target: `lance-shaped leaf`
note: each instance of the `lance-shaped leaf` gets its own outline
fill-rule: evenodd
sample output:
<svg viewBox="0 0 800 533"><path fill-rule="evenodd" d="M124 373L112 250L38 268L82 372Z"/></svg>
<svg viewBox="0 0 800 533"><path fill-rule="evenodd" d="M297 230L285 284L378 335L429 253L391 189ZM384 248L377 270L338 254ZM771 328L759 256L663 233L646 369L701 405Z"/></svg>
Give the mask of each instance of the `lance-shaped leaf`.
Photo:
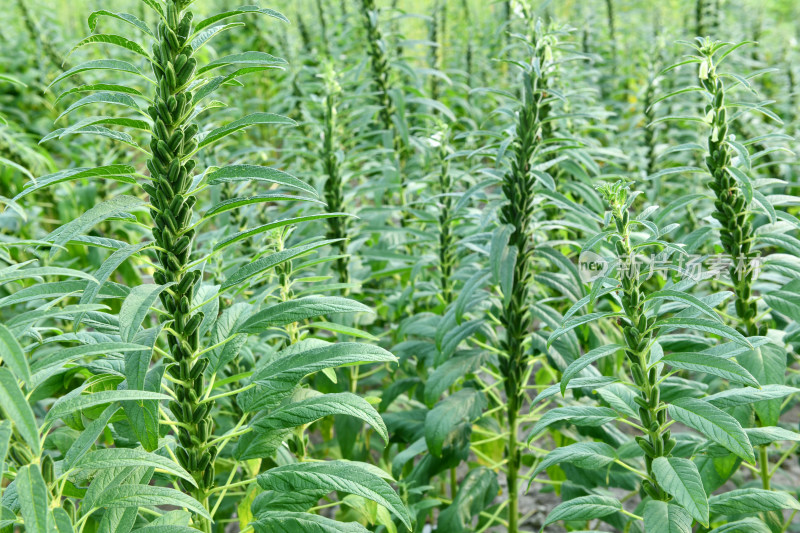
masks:
<svg viewBox="0 0 800 533"><path fill-rule="evenodd" d="M278 201L306 201L324 205L324 202L311 198L301 196L282 194L263 194L244 197L230 198L211 207L202 215L204 219L210 218L221 213L244 206L258 203L262 203Z"/></svg>
<svg viewBox="0 0 800 533"><path fill-rule="evenodd" d="M605 312L596 312L578 316L574 316L568 319L550 335L547 341L547 347L551 346L553 342L561 336L578 327L603 318L610 318L623 316L623 313Z"/></svg>
<svg viewBox="0 0 800 533"><path fill-rule="evenodd" d="M144 78L140 70L130 63L125 61L110 59L100 59L85 62L70 69L63 73L50 83L46 90L49 90L53 85L82 72L97 70L112 70L128 72Z"/></svg>
<svg viewBox="0 0 800 533"><path fill-rule="evenodd" d="M757 380L744 368L734 361L701 353L672 353L664 356L661 361L666 363L675 368L697 372L701 372L717 376L727 380L757 388L760 386Z"/></svg>
<svg viewBox="0 0 800 533"><path fill-rule="evenodd" d="M711 511L715 513L735 516L753 514L772 511L778 511L786 509L793 510L800 510L800 503L790 493L773 490L767 490L755 488L747 488L734 490L714 496L709 499Z"/></svg>
<svg viewBox="0 0 800 533"><path fill-rule="evenodd" d="M489 507L498 494L499 490L496 473L485 467L472 468L459 484L456 496L451 504L441 512L436 527L444 531L461 532L466 530L472 523L474 517Z"/></svg>
<svg viewBox="0 0 800 533"><path fill-rule="evenodd" d="M100 494L94 504L95 508L122 508L170 505L185 508L210 520L211 516L201 503L180 491L170 488L151 485L134 484L115 486L107 489Z"/></svg>
<svg viewBox="0 0 800 533"><path fill-rule="evenodd" d="M135 197L123 195L118 195L109 200L99 203L84 213L76 219L65 224L53 231L46 239L52 242L58 246L63 246L76 237L82 234L102 221L109 218L140 207L144 202L140 199ZM51 252L51 257L55 254L58 248L54 246Z"/></svg>
<svg viewBox="0 0 800 533"><path fill-rule="evenodd" d="M134 287L129 295L124 301L119 315L120 335L126 342L132 342L142 323L161 292L175 283L170 283L163 285L145 284Z"/></svg>
<svg viewBox="0 0 800 533"><path fill-rule="evenodd" d="M65 455L63 462L63 467L67 470L89 450L106 428L111 418L119 409L118 404L110 404L98 418L86 425L84 429L74 441Z"/></svg>
<svg viewBox="0 0 800 533"><path fill-rule="evenodd" d="M206 178L209 184L213 185L225 183L232 183L244 181L252 181L270 183L277 185L282 185L301 190L318 197L316 189L297 178L283 171L269 167L241 164L243 165L230 165L219 169L207 174Z"/></svg>
<svg viewBox="0 0 800 533"><path fill-rule="evenodd" d="M71 105L57 117L56 122L74 111L83 107L94 104L110 104L123 107L134 110L143 116L147 116L141 109L135 100L130 95L113 92L98 92L84 97Z"/></svg>
<svg viewBox="0 0 800 533"><path fill-rule="evenodd" d="M581 372L581 371L594 362L618 351L622 346L614 344L602 346L589 351L574 361L564 370L560 384L560 389L563 397L567 389L570 380Z"/></svg>
<svg viewBox="0 0 800 533"><path fill-rule="evenodd" d="M252 229L239 232L219 242L213 249L215 252L225 248L237 242L274 229L282 227L289 226L303 222L340 217L349 217L353 215L345 213L319 213L321 214L308 215L287 219L279 220L256 227Z"/></svg>
<svg viewBox="0 0 800 533"><path fill-rule="evenodd" d="M65 170L39 178L27 184L25 188L13 199L16 201L31 193L46 187L59 183L81 179L92 178L106 178L126 183L136 183L135 179L131 176L135 174L135 167L129 165L119 164L89 168L76 168Z"/></svg>
<svg viewBox="0 0 800 533"><path fill-rule="evenodd" d="M255 431L289 429L309 424L326 416L335 415L348 415L362 420L372 426L386 443L388 443L388 433L384 422L380 415L366 400L352 393L351 392L325 394L320 396L307 398L300 401L291 403L269 412L267 416L257 419L252 425Z"/></svg>
<svg viewBox="0 0 800 533"><path fill-rule="evenodd" d="M649 532L670 533L692 533L692 516L684 509L678 505L671 503L660 501L649 501L645 506L643 515L645 531Z"/></svg>
<svg viewBox="0 0 800 533"><path fill-rule="evenodd" d="M24 530L32 532L50 532L49 511L49 492L38 465L24 465L16 475L16 490L24 525Z"/></svg>
<svg viewBox="0 0 800 533"><path fill-rule="evenodd" d="M482 392L469 388L464 388L449 396L440 402L427 413L425 420L425 439L429 450L435 457L441 457L445 451L464 454L468 451L472 424L475 420L479 418L486 406L486 399Z"/></svg>
<svg viewBox="0 0 800 533"><path fill-rule="evenodd" d="M324 246L340 241L340 239L331 239L297 246L274 253L261 258L238 269L226 279L222 285L220 291L225 290L241 283L278 265Z"/></svg>
<svg viewBox="0 0 800 533"><path fill-rule="evenodd" d="M285 16L278 12L270 9L264 9L254 5L246 5L233 10L220 13L217 14L198 22L195 27L195 31L198 32L204 28L212 25L222 20L244 14L262 14L288 23L289 21Z"/></svg>
<svg viewBox="0 0 800 533"><path fill-rule="evenodd" d="M750 404L762 401L780 399L793 394L800 392L800 389L782 385L764 385L761 389L749 388L750 387L743 388L727 389L703 398L706 401L717 407L724 409L727 408Z"/></svg>
<svg viewBox="0 0 800 533"><path fill-rule="evenodd" d="M219 58L210 62L198 69L196 75L200 75L206 72L231 65L252 67L256 66L278 68L282 68L288 64L283 58L276 57L264 52L254 51L233 54Z"/></svg>
<svg viewBox="0 0 800 533"><path fill-rule="evenodd" d="M385 480L386 474L376 472L377 468L363 463L347 461L327 461L321 462L299 463L276 467L258 475L257 482L262 489L290 492L309 490L339 491L357 495L379 504L386 508L394 515L410 530L411 526L411 518L408 510L395 492Z"/></svg>
<svg viewBox="0 0 800 533"><path fill-rule="evenodd" d="M669 330L680 328L701 331L715 334L744 346L752 348L752 344L740 333L731 327L721 323L707 319L679 317L672 317L657 321L654 327Z"/></svg>
<svg viewBox="0 0 800 533"><path fill-rule="evenodd" d="M29 363L22 347L9 329L0 322L0 359L11 369L18 379L24 381L27 385L31 385L31 373Z"/></svg>
<svg viewBox="0 0 800 533"><path fill-rule="evenodd" d="M110 34L93 34L79 41L70 51L67 56L68 57L76 50L81 47L91 44L110 44L127 50L150 60L150 56L145 49L135 42L118 35ZM132 20L128 22L134 22Z"/></svg>
<svg viewBox="0 0 800 533"><path fill-rule="evenodd" d="M290 511L269 511L259 514L258 520L250 523L255 533L285 533L292 532L315 533L369 533L368 529L356 522L342 522L314 514Z"/></svg>
<svg viewBox="0 0 800 533"><path fill-rule="evenodd" d="M708 499L697 467L691 460L677 457L658 457L653 462L652 467L656 480L661 486L665 490L674 497L676 502L689 512L694 519L707 527L709 520L709 508Z"/></svg>
<svg viewBox="0 0 800 533"><path fill-rule="evenodd" d="M148 25L133 15L126 13L116 13L105 10L97 10L99 11L92 12L88 18L88 26L90 31L94 32L99 18L105 16L118 19L130 24L150 36L155 37Z"/></svg>
<svg viewBox="0 0 800 533"><path fill-rule="evenodd" d="M211 131L199 142L198 149L200 149L240 130L254 125L267 124L285 125L294 126L296 122L284 116L262 112L257 112L238 119L226 125Z"/></svg>
<svg viewBox="0 0 800 533"><path fill-rule="evenodd" d="M139 466L152 467L159 469L184 479L195 485L195 481L189 473L178 464L165 457L139 449L117 448L106 448L88 452L70 467L75 470L97 470L115 468Z"/></svg>
<svg viewBox="0 0 800 533"><path fill-rule="evenodd" d="M760 428L746 428L745 431L752 445L756 446L768 444L779 441L787 441L800 442L800 434L780 427L762 427Z"/></svg>
<svg viewBox="0 0 800 533"><path fill-rule="evenodd" d="M146 391L128 390L114 390L110 391L102 391L89 394L84 394L73 396L64 396L55 402L45 417L45 423L60 418L79 410L120 401L165 400L171 400L171 397L163 394Z"/></svg>
<svg viewBox="0 0 800 533"><path fill-rule="evenodd" d="M738 421L732 416L718 408L702 400L691 398L680 398L673 401L668 407L668 412L672 418L701 433L711 440L724 447L739 457L751 463L756 462L753 449L747 436Z"/></svg>
<svg viewBox="0 0 800 533"><path fill-rule="evenodd" d="M546 526L561 520L578 521L586 521L607 516L621 510L623 505L615 498L595 495L588 495L575 498L564 502L555 507L547 516L544 526Z"/></svg>
<svg viewBox="0 0 800 533"><path fill-rule="evenodd" d="M579 442L570 445L554 449L543 458L536 467L531 475L532 478L551 466L563 463L569 463L582 468L596 470L604 467L613 462L617 459L617 452L609 445L602 442Z"/></svg>
<svg viewBox="0 0 800 533"><path fill-rule="evenodd" d="M681 291L665 289L648 294L645 298L645 301L666 300L678 301L694 308L718 322L722 322L721 317L707 304L693 295Z"/></svg>
<svg viewBox="0 0 800 533"><path fill-rule="evenodd" d="M281 326L311 318L338 313L373 312L370 308L354 300L338 297L310 296L276 304L260 311L249 318L239 330L245 333L256 333L261 332L271 327Z"/></svg>
<svg viewBox="0 0 800 533"><path fill-rule="evenodd" d="M37 457L41 452L38 427L32 410L20 388L15 377L8 368L0 367L0 409L15 426L21 436Z"/></svg>
<svg viewBox="0 0 800 533"><path fill-rule="evenodd" d="M618 416L615 410L605 407L583 406L569 406L551 409L544 414L534 426L529 434L528 441L530 441L546 428L555 423L565 422L580 426L595 427L600 426L615 420Z"/></svg>

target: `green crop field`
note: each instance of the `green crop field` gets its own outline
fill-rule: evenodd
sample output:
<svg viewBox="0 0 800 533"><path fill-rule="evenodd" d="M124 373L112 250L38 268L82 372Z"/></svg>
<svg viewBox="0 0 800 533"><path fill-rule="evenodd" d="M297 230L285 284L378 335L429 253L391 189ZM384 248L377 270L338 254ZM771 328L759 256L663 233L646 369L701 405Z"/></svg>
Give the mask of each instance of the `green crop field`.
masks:
<svg viewBox="0 0 800 533"><path fill-rule="evenodd" d="M277 0L244 6L229 0L5 0L0 45L0 533L558 533L800 533L800 195L796 138L800 124L800 2L793 0Z"/></svg>

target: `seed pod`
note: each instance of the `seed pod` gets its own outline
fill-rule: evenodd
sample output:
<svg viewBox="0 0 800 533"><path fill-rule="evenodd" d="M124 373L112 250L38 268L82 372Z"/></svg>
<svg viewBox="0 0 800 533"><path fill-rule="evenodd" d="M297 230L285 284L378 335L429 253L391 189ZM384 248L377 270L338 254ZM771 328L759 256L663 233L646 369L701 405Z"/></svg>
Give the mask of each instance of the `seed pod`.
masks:
<svg viewBox="0 0 800 533"><path fill-rule="evenodd" d="M201 358L195 364L192 369L191 375L191 379L196 380L202 375L209 363L209 359Z"/></svg>
<svg viewBox="0 0 800 533"><path fill-rule="evenodd" d="M655 451L651 444L644 438L640 436L636 436L635 439L637 443L643 451L648 457L655 457Z"/></svg>
<svg viewBox="0 0 800 533"><path fill-rule="evenodd" d="M205 470L203 476L203 484L207 489L213 487L214 481L214 469L213 465L209 465Z"/></svg>
<svg viewBox="0 0 800 533"><path fill-rule="evenodd" d="M632 365L631 369L634 381L637 385L641 387L645 384L645 378L642 370L639 365Z"/></svg>

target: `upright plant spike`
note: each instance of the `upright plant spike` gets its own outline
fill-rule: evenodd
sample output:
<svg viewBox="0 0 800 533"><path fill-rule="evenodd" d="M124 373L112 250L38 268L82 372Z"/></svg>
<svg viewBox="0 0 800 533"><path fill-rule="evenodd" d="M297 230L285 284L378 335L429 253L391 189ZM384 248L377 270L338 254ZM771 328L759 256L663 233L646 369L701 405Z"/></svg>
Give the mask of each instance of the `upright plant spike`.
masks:
<svg viewBox="0 0 800 533"><path fill-rule="evenodd" d="M161 320L168 329L169 361L168 373L175 379L175 401L170 402L170 409L179 423L176 456L183 467L193 475L197 488L181 480L184 490L194 492L197 501L204 502L214 483L215 446L205 447L213 429L213 420L209 417L213 403L199 403L205 390L204 370L209 361L196 355L199 348L199 327L204 317L203 313L191 311L194 289L203 274L198 270L188 271L187 267L196 231L190 227L196 197L190 193L193 180L192 172L197 163L191 156L197 147L198 125L189 123L188 117L193 107L192 94L186 87L194 73L197 62L188 39L191 33L193 15L191 11L184 12L185 1L168 0L165 19L158 23L156 41L153 45L153 72L157 82L156 96L148 111L154 123L150 145L153 156L147 163L153 184L144 186L151 198L151 214L155 222L153 233L159 248L157 256L162 269L153 276L157 283L171 286L159 295L166 311Z"/></svg>
<svg viewBox="0 0 800 533"><path fill-rule="evenodd" d="M336 74L330 64L326 75L325 86L326 90L323 129L323 167L327 179L324 186L324 194L328 211L332 213L339 213L344 212L344 195L337 138L337 109L341 88L336 79ZM349 283L347 248L347 219L343 217L328 218L328 229L327 236L331 239L339 239L337 246L340 256L334 264L340 283Z"/></svg>
<svg viewBox="0 0 800 533"><path fill-rule="evenodd" d="M394 105L391 99L389 81L390 73L389 60L385 53L386 45L379 27L379 18L375 0L362 0L362 14L367 35L368 53L370 57L370 65L380 107L379 112L380 121L384 130L392 132L394 128L392 118L394 111ZM398 138L394 135L393 140L394 149L397 149Z"/></svg>
<svg viewBox="0 0 800 533"><path fill-rule="evenodd" d="M748 202L734 173L731 169L732 152L727 109L725 103L725 87L721 76L716 72L715 55L720 49L719 44L706 38L698 49L703 59L699 68L700 85L709 97L709 103L705 106L706 120L712 129L708 139L708 154L704 161L712 178L709 186L716 195L715 206L716 212L711 215L721 223L720 240L725 251L731 259L730 275L734 285L735 303L740 332L748 336L762 335L766 334L766 325L759 326L756 321L758 310L757 302L752 293L754 270L748 267L750 260L755 256L751 251L753 232Z"/></svg>
<svg viewBox="0 0 800 533"><path fill-rule="evenodd" d="M452 278L456 256L456 240L453 230L453 183L448 156L450 155L448 133L446 128L441 134L438 153L439 169L439 187L441 196L438 222L439 228L439 265L440 287L445 305L451 304L454 298Z"/></svg>
<svg viewBox="0 0 800 533"><path fill-rule="evenodd" d="M636 257L631 242L632 226L629 211L628 190L623 181L599 189L610 206L613 228L609 240L614 246L620 261L617 274L621 287L620 300L624 314L622 331L625 342L625 354L629 362L631 375L640 393L634 399L638 407L638 416L646 435L635 439L643 451L648 479L642 480L642 488L653 500L668 501L670 496L658 483L653 472L653 461L660 457L668 457L677 442L670 435L670 431L662 429L666 422L666 412L660 399L659 374L656 367L649 367L650 348L653 337L652 327L656 321L656 316L647 317L644 313L644 305L647 296L642 287L642 278L636 268Z"/></svg>
<svg viewBox="0 0 800 533"><path fill-rule="evenodd" d="M544 65L551 53L547 41L537 34L534 38L534 53L532 62L540 62L540 69L523 72L523 93L522 104L518 112L514 140L512 144L510 169L503 175L502 190L506 202L502 207L499 214L500 223L511 226L511 234L507 245L516 252L513 268L513 283L503 295L503 305L500 315L500 321L505 330L505 335L500 345L504 356L499 363L507 399L507 415L509 435L507 446L508 461L507 466L509 501L509 533L518 532L518 475L521 464L521 452L518 445L518 417L522 405L527 374L530 370L528 363L529 337L533 323L533 319L529 310L530 291L533 281L533 267L532 263L534 248L532 240L535 186L536 179L532 172L533 158L542 139L542 129L549 110L546 95L547 82Z"/></svg>

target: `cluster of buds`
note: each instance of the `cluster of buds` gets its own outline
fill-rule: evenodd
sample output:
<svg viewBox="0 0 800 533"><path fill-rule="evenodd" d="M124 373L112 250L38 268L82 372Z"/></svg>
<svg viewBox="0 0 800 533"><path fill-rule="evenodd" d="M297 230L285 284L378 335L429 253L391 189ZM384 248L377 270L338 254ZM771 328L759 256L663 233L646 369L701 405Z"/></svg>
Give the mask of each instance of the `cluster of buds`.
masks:
<svg viewBox="0 0 800 533"><path fill-rule="evenodd" d="M706 119L712 130L708 140L708 154L705 161L712 178L709 185L715 194L715 212L711 215L721 223L720 240L726 253L732 258L751 257L752 230L746 198L735 178L729 170L733 153L727 142L728 136L728 120L725 102L725 91L723 81L717 74L713 64L713 43L708 41L702 51L706 56L700 67L699 78L701 84L711 98L705 109ZM759 327L754 323L757 312L757 303L752 298L752 284L754 274L751 272L737 278L735 268L731 267L731 278L735 280L736 310L741 322L740 332L745 335L762 335L766 333L766 326Z"/></svg>
<svg viewBox="0 0 800 533"><path fill-rule="evenodd" d="M393 123L394 107L389 91L389 78L390 74L389 59L386 53L386 43L383 38L378 24L379 18L375 0L362 0L362 8L369 47L368 51L370 58L374 82L377 88L380 107L379 112L383 128L390 131L394 129ZM394 149L399 150L399 137L394 135Z"/></svg>
<svg viewBox="0 0 800 533"><path fill-rule="evenodd" d="M209 360L195 358L199 345L199 327L204 317L202 312L193 312L191 308L195 287L201 278L200 271L186 271L195 234L190 225L196 197L191 195L192 175L196 162L190 158L197 149L197 124L186 124L193 108L192 93L186 89L191 80L197 64L189 39L192 25L192 12L181 15L183 3L173 0L167 3L166 18L158 24L157 39L153 46L153 69L157 82L156 96L148 111L153 121L151 148L153 156L147 163L153 183L143 186L150 196L155 224L153 234L158 246L158 258L163 270L154 273L156 283L171 285L159 295L167 313L164 318L169 324L168 340L170 361L168 372L174 378L176 399L168 405L179 424L177 436L180 445L176 450L176 456L183 467L192 474L200 490L206 490L213 485L215 450L203 448L213 431L213 423L209 416L212 404L200 402L205 386L203 373ZM182 480L186 491L195 489Z"/></svg>

